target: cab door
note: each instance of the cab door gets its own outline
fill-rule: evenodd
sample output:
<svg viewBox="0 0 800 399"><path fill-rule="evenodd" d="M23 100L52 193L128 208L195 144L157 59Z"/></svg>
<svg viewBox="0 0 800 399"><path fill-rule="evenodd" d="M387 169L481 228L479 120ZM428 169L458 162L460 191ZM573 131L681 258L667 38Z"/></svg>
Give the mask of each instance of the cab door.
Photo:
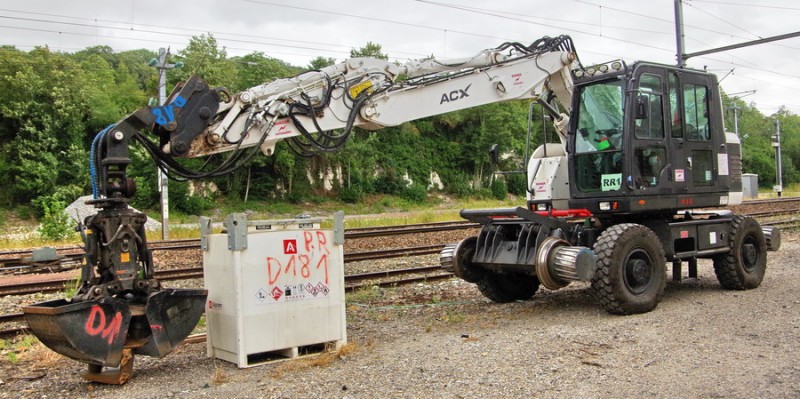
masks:
<svg viewBox="0 0 800 399"><path fill-rule="evenodd" d="M721 135L712 134L712 130L721 129L712 125L709 117L712 86L710 75L686 71L670 70L669 74L670 144L674 158L674 169L672 175L674 183L674 191L678 196L678 206L691 207L701 205L697 201L706 201L701 197L695 195L718 191L715 182L718 174L715 161L717 157L716 150Z"/></svg>
<svg viewBox="0 0 800 399"><path fill-rule="evenodd" d="M667 76L665 67L650 65L640 65L634 72L634 91L629 99L631 112L629 117L628 128L631 146L628 150L633 156L628 158L630 163L629 167L631 179L631 184L635 196L655 196L672 193L672 164L673 160L669 150L668 126L666 118L668 100L666 95L667 83ZM651 197L646 204L650 206L669 207L669 203L661 204L654 203L659 200Z"/></svg>

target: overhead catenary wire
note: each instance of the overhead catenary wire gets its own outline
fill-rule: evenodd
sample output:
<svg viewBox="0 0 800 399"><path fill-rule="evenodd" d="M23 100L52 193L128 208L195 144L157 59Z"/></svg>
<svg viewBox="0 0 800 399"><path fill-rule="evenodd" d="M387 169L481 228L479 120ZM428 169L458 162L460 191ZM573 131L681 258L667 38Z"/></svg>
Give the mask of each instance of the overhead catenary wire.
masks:
<svg viewBox="0 0 800 399"><path fill-rule="evenodd" d="M690 2L686 2L685 4L710 17L722 22L726 24L758 38L763 38L763 37L752 32L740 26L700 8Z"/></svg>
<svg viewBox="0 0 800 399"><path fill-rule="evenodd" d="M772 9L785 10L796 11L800 11L800 8L795 7L779 6L769 5L758 3L743 3L726 1L708 0L690 0L691 2L710 3L722 4L728 6L739 6L753 8Z"/></svg>
<svg viewBox="0 0 800 399"><path fill-rule="evenodd" d="M609 10L610 11L631 15L637 17L634 19L647 18L652 21L659 21L671 24L674 22L670 19L658 17L658 14L652 14L648 15L641 12L637 12L636 10L627 10L615 4L612 6L605 4L601 4L597 1L577 0L573 0L579 3L600 8L602 7L603 11L603 21L605 24L606 20L605 16ZM692 3L701 4L709 4L711 3L725 5L731 5L748 6L757 9L761 8L780 9L785 9L789 10L794 8L790 7L770 7L760 4L746 4L742 3L738 4L734 3L716 1L691 0ZM729 31L723 31L711 29L707 26L694 26L690 24L685 25L693 30L697 29L699 31L708 31L728 37L740 37L733 34ZM144 29L146 30L155 31L162 30L159 28L166 28L151 24L143 24L135 23L134 19L123 22L136 30L143 26L147 26L155 29ZM96 19L101 23L87 23L87 29L92 29L92 33L83 35L86 37L96 37L95 30L105 24L103 19ZM469 34L469 32L459 31L456 29L450 29L453 27L437 27L432 25L427 28L430 29L462 34ZM138 31L133 30L133 35L138 37L134 38L127 37L122 40L137 40L141 41L148 39L143 39L143 35L147 34L142 32L140 36ZM375 20L374 15L370 16L364 15L357 15L354 13L350 13L349 16L362 19L363 20ZM755 64L751 64L750 69L758 68L762 70L777 72L782 73L774 68L761 68ZM255 1L239 0L244 3L261 3L266 6L271 2L259 1ZM229 44L235 44L233 43L224 42L225 38L220 38L219 43L224 43L227 48L235 48ZM325 46L308 46L311 47L325 47L327 51L335 52L342 55L345 51L336 52L332 47L329 49ZM68 32L65 30L54 32L60 35L71 35L74 33ZM592 53L591 49L584 49L583 54L602 54L600 53ZM599 32L590 32L592 31L584 33L593 35L596 37L600 37ZM330 14L328 10L315 10L318 13ZM674 50L665 48L658 51L662 51L672 53ZM624 54L616 54L611 56L614 58L624 56ZM165 41L149 40L152 42L156 42L163 45ZM174 46L181 45L173 40L170 44ZM189 27L179 27L175 27L183 30L192 29ZM279 4L271 3L275 6L279 7L285 4ZM83 21L94 22L94 19L86 19ZM605 34L601 36L606 39L611 39ZM269 46L269 44L257 44L260 46ZM149 33L149 35L158 35L158 33ZM775 43L774 45L784 46L784 45ZM425 26L426 25L421 23L416 25L421 25ZM484 35L481 37L492 36L490 35ZM304 8L311 9L311 7L302 7ZM232 33L230 32L221 32L224 33ZM317 50L308 50L311 51L319 51ZM112 20L104 20L110 22ZM125 30L131 31L129 28ZM207 31L207 29L203 29L203 31ZM298 42L290 42L294 44ZM244 48L248 46L240 46ZM380 22L383 23L390 23L388 22ZM471 8L477 8L476 6ZM348 14L347 12L342 14ZM503 13L507 15L509 13ZM404 22L403 20L398 22ZM239 50L243 50L240 47ZM562 19L564 21L568 21L563 19ZM240 38L244 36L239 36ZM409 24L414 25L416 24Z"/></svg>

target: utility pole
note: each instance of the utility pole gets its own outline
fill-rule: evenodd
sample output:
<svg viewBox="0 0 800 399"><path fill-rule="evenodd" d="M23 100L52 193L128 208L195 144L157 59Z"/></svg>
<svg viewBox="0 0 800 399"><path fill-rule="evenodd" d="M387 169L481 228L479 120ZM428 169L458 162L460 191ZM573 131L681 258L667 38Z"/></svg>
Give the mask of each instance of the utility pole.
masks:
<svg viewBox="0 0 800 399"><path fill-rule="evenodd" d="M731 111L732 109L734 113L734 127L736 136L739 137L738 116L738 114L741 109L738 105L734 103L730 107Z"/></svg>
<svg viewBox="0 0 800 399"><path fill-rule="evenodd" d="M676 57L677 61L677 66L682 68L686 66L684 55L684 36L683 23L682 0L674 0L675 21L676 27L676 37L677 53Z"/></svg>
<svg viewBox="0 0 800 399"><path fill-rule="evenodd" d="M183 66L181 62L174 64L167 63L168 50L164 48L160 48L158 58L154 58L149 61L149 65L158 69L159 73L158 85L159 87L159 106L165 105L166 100L166 69L179 68ZM168 179L165 173L159 168L157 170L157 183L160 194L162 233L162 240L169 240L169 234L168 183Z"/></svg>
<svg viewBox="0 0 800 399"><path fill-rule="evenodd" d="M744 144L743 146L742 140L739 133L738 118L738 114L739 112L742 108L737 105L739 104L734 103L728 108L731 109L734 113L734 128L735 134L740 141L740 156L743 160L744 156L743 150Z"/></svg>
<svg viewBox="0 0 800 399"><path fill-rule="evenodd" d="M776 191L779 198L782 194L782 164L781 159L780 136L780 120L776 118L775 121L776 133L772 136L773 140L772 146L775 148L775 157L776 179L776 184L774 187L774 191Z"/></svg>

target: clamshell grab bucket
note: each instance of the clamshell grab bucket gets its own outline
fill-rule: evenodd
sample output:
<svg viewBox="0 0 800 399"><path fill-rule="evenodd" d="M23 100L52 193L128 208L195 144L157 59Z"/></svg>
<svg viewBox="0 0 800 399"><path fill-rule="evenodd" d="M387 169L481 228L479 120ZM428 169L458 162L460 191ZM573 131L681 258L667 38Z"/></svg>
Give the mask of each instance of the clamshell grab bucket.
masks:
<svg viewBox="0 0 800 399"><path fill-rule="evenodd" d="M113 299L72 303L64 299L59 299L23 307L26 320L32 332L47 347L60 354L81 362L113 367L117 367L120 362L131 317L130 308L125 301Z"/></svg>
<svg viewBox="0 0 800 399"><path fill-rule="evenodd" d="M133 353L156 357L162 357L168 354L178 345L193 331L204 311L207 294L207 290L177 289L167 289L150 295L145 308L145 313L151 334L147 343L135 349Z"/></svg>
<svg viewBox="0 0 800 399"><path fill-rule="evenodd" d="M124 348L132 349L134 354L161 357L169 353L191 333L204 311L207 289L166 289L149 295L144 305L131 303L119 299L107 298L96 301L72 302L62 299L22 307L31 332L44 344L55 352L81 362L106 367L119 367Z"/></svg>

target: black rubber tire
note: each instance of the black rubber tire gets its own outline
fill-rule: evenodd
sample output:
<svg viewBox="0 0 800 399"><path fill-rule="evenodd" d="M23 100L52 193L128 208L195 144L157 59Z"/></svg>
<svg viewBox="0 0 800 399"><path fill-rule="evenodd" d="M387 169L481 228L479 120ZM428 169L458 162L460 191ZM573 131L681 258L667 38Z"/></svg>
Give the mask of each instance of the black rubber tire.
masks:
<svg viewBox="0 0 800 399"><path fill-rule="evenodd" d="M666 261L662 245L653 231L642 225L627 223L613 226L603 231L593 247L597 260L597 267L591 283L592 290L599 304L608 312L614 314L634 314L648 312L655 308L663 296L666 283Z"/></svg>
<svg viewBox="0 0 800 399"><path fill-rule="evenodd" d="M455 258L453 262L453 271L455 275L470 283L478 283L488 272L472 264L472 259L476 249L478 237L470 237L459 243L458 252L453 255Z"/></svg>
<svg viewBox="0 0 800 399"><path fill-rule="evenodd" d="M537 277L521 273L506 273L486 272L482 279L477 282L477 286L482 294L489 299L498 303L505 303L520 300L527 300L534 296L539 289L540 283Z"/></svg>
<svg viewBox="0 0 800 399"><path fill-rule="evenodd" d="M757 221L749 217L737 216L733 219L729 240L730 252L714 257L713 262L715 273L720 284L724 289L735 290L743 290L756 288L760 285L764 277L767 265L767 250L766 241L762 230Z"/></svg>

